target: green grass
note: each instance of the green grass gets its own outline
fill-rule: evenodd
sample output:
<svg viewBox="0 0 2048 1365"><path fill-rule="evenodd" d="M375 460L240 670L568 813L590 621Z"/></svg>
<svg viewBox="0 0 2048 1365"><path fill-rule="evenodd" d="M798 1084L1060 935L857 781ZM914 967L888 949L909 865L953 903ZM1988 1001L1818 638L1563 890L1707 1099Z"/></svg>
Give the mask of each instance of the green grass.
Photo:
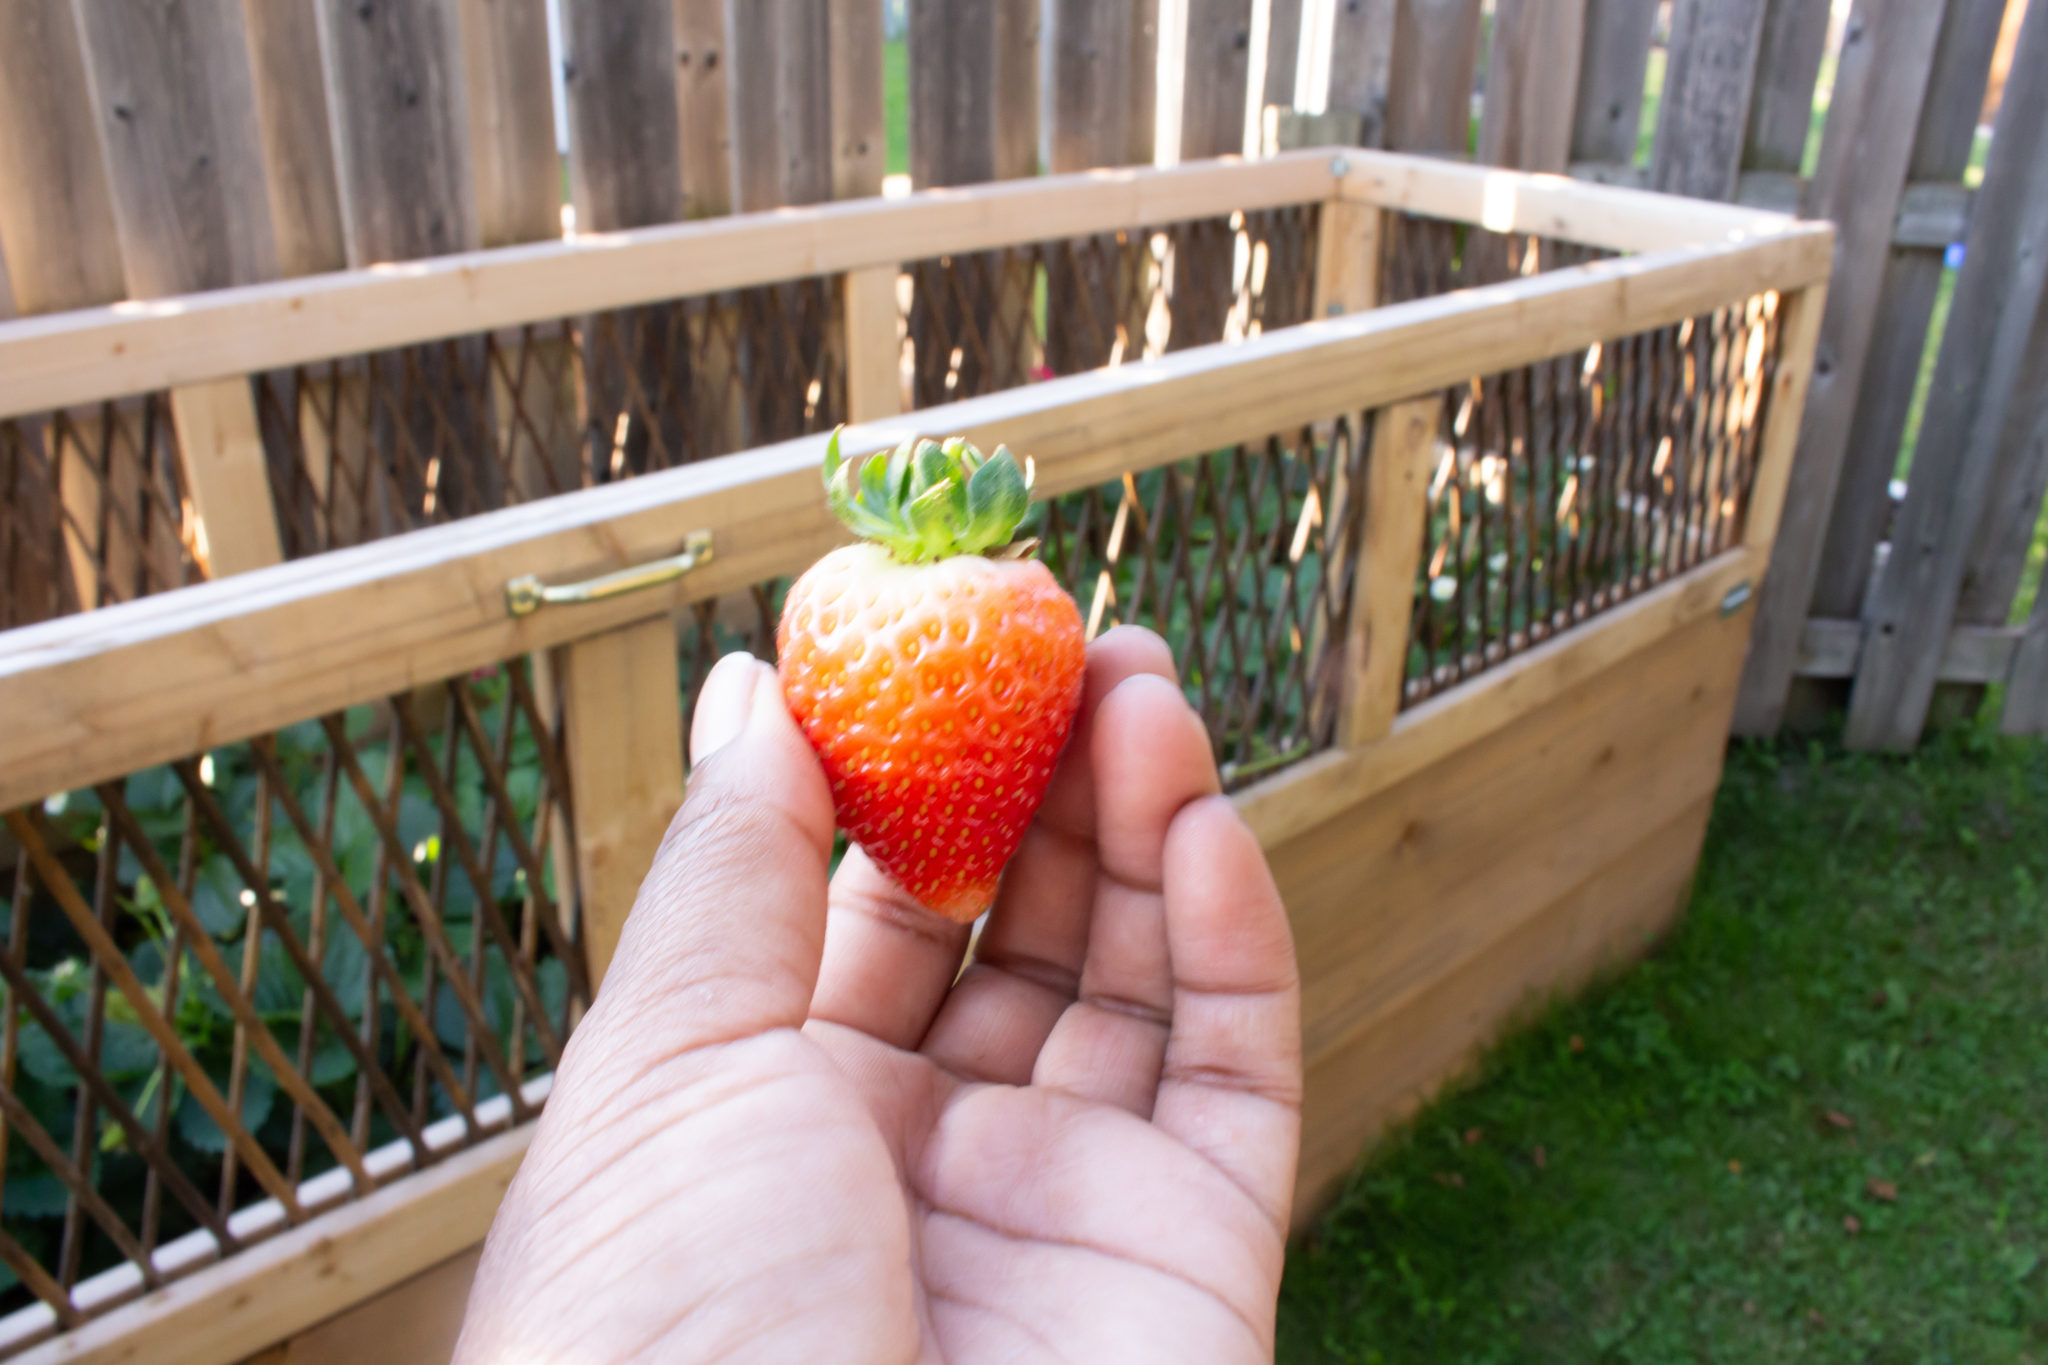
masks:
<svg viewBox="0 0 2048 1365"><path fill-rule="evenodd" d="M909 169L908 148L908 41L898 39L884 42L885 119L888 174L907 174Z"/></svg>
<svg viewBox="0 0 2048 1365"><path fill-rule="evenodd" d="M1282 1308L1283 1362L2048 1361L2048 897L2048 745L1961 731L1936 736L1912 759L1851 756L1826 746L1740 746L1732 756L1688 918L1647 963L1542 1019L1494 1052L1479 1082L1426 1110L1357 1172L1336 1210L1291 1257Z"/></svg>

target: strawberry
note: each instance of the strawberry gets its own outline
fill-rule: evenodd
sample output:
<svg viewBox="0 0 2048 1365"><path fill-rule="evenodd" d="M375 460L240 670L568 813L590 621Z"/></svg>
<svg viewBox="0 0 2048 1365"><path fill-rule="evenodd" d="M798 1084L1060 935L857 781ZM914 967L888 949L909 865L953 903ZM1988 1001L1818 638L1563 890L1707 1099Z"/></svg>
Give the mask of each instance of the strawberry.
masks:
<svg viewBox="0 0 2048 1365"><path fill-rule="evenodd" d="M1079 704L1085 653L1078 608L1026 545L1007 545L1028 507L1030 475L1004 446L988 458L963 439L907 441L885 457L843 461L835 432L823 466L828 502L839 519L868 540L830 552L791 586L778 630L779 671L788 705L826 768L839 824L896 881L932 912L964 923L984 911L1043 796Z"/></svg>

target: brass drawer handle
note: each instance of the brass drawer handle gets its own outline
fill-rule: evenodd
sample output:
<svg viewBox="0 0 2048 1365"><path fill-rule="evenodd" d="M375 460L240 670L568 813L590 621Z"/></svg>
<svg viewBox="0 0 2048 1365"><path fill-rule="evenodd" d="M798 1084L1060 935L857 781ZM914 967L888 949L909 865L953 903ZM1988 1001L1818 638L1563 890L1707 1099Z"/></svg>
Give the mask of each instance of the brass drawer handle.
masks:
<svg viewBox="0 0 2048 1365"><path fill-rule="evenodd" d="M678 579L713 558L713 536L711 531L696 531L686 537L684 550L676 555L634 566L580 582L547 587L534 575L523 575L508 582L505 590L507 609L514 618L532 615L543 606L581 604L607 600Z"/></svg>

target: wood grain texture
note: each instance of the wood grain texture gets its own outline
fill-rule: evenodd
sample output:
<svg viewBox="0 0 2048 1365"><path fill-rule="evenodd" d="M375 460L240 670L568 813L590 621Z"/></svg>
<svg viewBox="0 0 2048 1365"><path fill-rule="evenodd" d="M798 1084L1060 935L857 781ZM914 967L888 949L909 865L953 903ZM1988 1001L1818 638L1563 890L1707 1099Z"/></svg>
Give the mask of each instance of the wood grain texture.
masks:
<svg viewBox="0 0 2048 1365"><path fill-rule="evenodd" d="M2008 679L2006 700L2001 717L2001 729L2008 734L2048 734L2048 590L2037 594L2029 622L2016 650Z"/></svg>
<svg viewBox="0 0 2048 1365"><path fill-rule="evenodd" d="M822 435L761 449L747 462L711 461L502 511L138 603L0 635L0 713L16 718L25 739L0 754L0 806L15 804L398 689L578 637L802 567L840 536L815 494ZM1234 346L1194 348L1147 363L1029 386L920 413L918 427L955 431L984 446L1005 440L1035 453L1042 496L1324 418L1330 411L1379 406L1453 382L1672 322L1761 289L1798 289L1826 271L1828 231L1801 227L1778 238L1618 260L1522 279L1510 289L1467 291L1268 333ZM559 581L674 553L687 532L715 528L719 557L676 585L632 598L512 621L503 610L503 583L524 572ZM886 448L911 433L908 419L848 429L850 454Z"/></svg>
<svg viewBox="0 0 2048 1365"><path fill-rule="evenodd" d="M1530 171L1564 172L1570 158L1579 63L1582 55L1587 0L1497 0L1478 142L1479 161Z"/></svg>
<svg viewBox="0 0 2048 1365"><path fill-rule="evenodd" d="M344 269L347 257L321 57L316 0L243 0L242 8L279 274L289 276Z"/></svg>
<svg viewBox="0 0 2048 1365"><path fill-rule="evenodd" d="M1187 22L1179 152L1181 159L1241 154L1244 149L1251 41L1252 0L1186 0Z"/></svg>
<svg viewBox="0 0 2048 1365"><path fill-rule="evenodd" d="M1810 132L1813 100L1828 35L1831 0L1768 0L1744 136L1742 170L1799 175Z"/></svg>
<svg viewBox="0 0 2048 1365"><path fill-rule="evenodd" d="M1387 735L1400 705L1427 505L1427 486L1436 461L1442 401L1434 395L1383 408L1376 416L1366 479L1363 531L1345 643L1344 694L1339 713L1337 743L1345 749L1370 743Z"/></svg>
<svg viewBox="0 0 2048 1365"><path fill-rule="evenodd" d="M1471 116L1470 100L1476 75L1481 26L1481 0L1400 0L1394 18L1385 146L1397 151L1460 156L1468 151Z"/></svg>
<svg viewBox="0 0 2048 1365"><path fill-rule="evenodd" d="M1628 167L1635 163L1638 144L1648 57L1659 5L1658 0L1587 0L1569 156L1570 162Z"/></svg>
<svg viewBox="0 0 2048 1365"><path fill-rule="evenodd" d="M1808 212L1837 223L1839 234L1827 316L1823 319L1795 465L1770 573L1765 580L1737 724L1741 734L1774 734L1782 717L1801 629L1808 615L1874 332L1891 235L1933 62L1940 11L1918 0L1862 0L1842 51L1818 168L1808 195Z"/></svg>
<svg viewBox="0 0 2048 1365"><path fill-rule="evenodd" d="M1369 310L1378 304L1382 211L1375 206L1335 199L1323 208L1318 224L1312 318L1335 317Z"/></svg>
<svg viewBox="0 0 2048 1365"><path fill-rule="evenodd" d="M570 146L571 187L579 232L609 232L675 222L684 217L672 0L620 0L608 5L574 4L563 7L563 35Z"/></svg>
<svg viewBox="0 0 2048 1365"><path fill-rule="evenodd" d="M903 387L901 339L897 295L899 272L896 266L877 266L842 275L848 420L859 424L901 416L907 409Z"/></svg>
<svg viewBox="0 0 2048 1365"><path fill-rule="evenodd" d="M1963 583L1958 595L1957 621L1978 625L2004 624L2008 620L2032 551L2036 530L2040 523L2044 491L2048 491L2048 307L2038 315L2015 386L2013 403L2001 431L1985 512L1970 545Z"/></svg>
<svg viewBox="0 0 2048 1365"><path fill-rule="evenodd" d="M831 197L841 199L880 194L886 167L886 142L883 61L884 42L882 0L827 0L830 108Z"/></svg>
<svg viewBox="0 0 2048 1365"><path fill-rule="evenodd" d="M1304 966L1303 1005L1308 1084L1297 1214L1305 1213L1388 1119L1429 1094L1533 998L1573 984L1618 952L1634 950L1677 909L1693 865L1721 764L1746 619L1707 618L1661 638L1622 667L1600 672L1484 743L1463 748L1271 851Z"/></svg>
<svg viewBox="0 0 2048 1365"><path fill-rule="evenodd" d="M1330 67L1327 109L1358 114L1362 120L1357 142L1368 147L1385 144L1394 46L1397 0L1335 0L1330 38Z"/></svg>
<svg viewBox="0 0 2048 1365"><path fill-rule="evenodd" d="M78 0L75 6L100 140L105 155L128 292L132 297L149 298L250 283L275 277L278 271L254 87L239 0L188 0L176 5L133 6L117 0Z"/></svg>
<svg viewBox="0 0 2048 1365"><path fill-rule="evenodd" d="M458 0L471 163L473 168L480 245L488 247L551 239L561 234L560 161L556 145L551 99L541 97L552 88L545 0Z"/></svg>
<svg viewBox="0 0 2048 1365"><path fill-rule="evenodd" d="M480 1246L455 1255L299 1334L246 1365L356 1365L367 1360L382 1365L445 1365L452 1358L481 1252Z"/></svg>
<svg viewBox="0 0 2048 1365"><path fill-rule="evenodd" d="M1650 180L1653 189L1695 197L1724 200L1734 197L1761 40L1767 0L1676 0Z"/></svg>
<svg viewBox="0 0 2048 1365"><path fill-rule="evenodd" d="M1851 696L1844 741L1856 747L1909 749L1917 743L1937 678L1940 649L1955 619L1957 600L1995 490L2001 486L2001 453L2026 447L2006 442L2006 425L2034 399L2021 390L2034 357L2030 343L2048 284L2048 165L2035 150L2048 126L2048 81L2020 81L2008 86L1959 277L1890 560L1871 598L1871 633ZM2022 29L2014 64L2018 70L2048 70L2048 10L2036 7Z"/></svg>
<svg viewBox="0 0 2048 1365"><path fill-rule="evenodd" d="M126 292L113 207L73 16L67 0L16 0L0 6L0 247L7 257L15 309L27 315L86 307L123 298Z"/></svg>
<svg viewBox="0 0 2048 1365"><path fill-rule="evenodd" d="M1050 168L1055 173L1152 162L1154 77L1149 74L1157 52L1157 0L1050 0L1046 13L1049 75L1047 88Z"/></svg>
<svg viewBox="0 0 2048 1365"><path fill-rule="evenodd" d="M1781 535L1785 512L1796 475L1798 445L1818 360L1817 343L1824 324L1830 285L1821 284L1780 297L1778 356L1757 453L1757 463L1744 523L1744 544L1762 559L1768 559Z"/></svg>
<svg viewBox="0 0 2048 1365"><path fill-rule="evenodd" d="M1033 175L1037 164L1038 54L1039 12L1034 0L913 0L909 7L909 146L911 182L918 187L961 186Z"/></svg>
<svg viewBox="0 0 2048 1365"><path fill-rule="evenodd" d="M355 266L470 250L480 245L465 115L460 25L451 0L421 0L414 4L365 4L355 0L319 0L320 35L349 263Z"/></svg>
<svg viewBox="0 0 2048 1365"><path fill-rule="evenodd" d="M1889 490L1926 346L1926 335L1944 272L1944 243L1921 250L1893 249L1888 256L1833 511L1810 608L1812 615L1835 617L1859 617L1865 603L1877 545L1891 512ZM2006 0L1947 0L1907 174L1907 182L1959 183L1970 155L1992 50L1997 41Z"/></svg>
<svg viewBox="0 0 2048 1365"><path fill-rule="evenodd" d="M1254 0L1254 27L1263 25L1265 40L1262 85L1262 105L1294 108L1301 48L1304 0Z"/></svg>
<svg viewBox="0 0 2048 1365"><path fill-rule="evenodd" d="M727 0L729 118L733 143L734 203L741 212L824 202L833 198L832 105L829 78L821 81L817 73L828 70L828 9L818 0Z"/></svg>
<svg viewBox="0 0 2048 1365"><path fill-rule="evenodd" d="M280 563L283 555L262 440L249 381L231 378L172 390L171 403L188 491L196 509L204 543L203 560L209 579Z"/></svg>
<svg viewBox="0 0 2048 1365"><path fill-rule="evenodd" d="M723 0L673 0L672 25L679 147L685 218L715 217L731 212L734 202L728 73L730 68Z"/></svg>
<svg viewBox="0 0 2048 1365"><path fill-rule="evenodd" d="M675 628L667 614L572 642L557 652L567 773L575 799L577 877L582 939L593 991L598 989L652 860L684 794L680 691Z"/></svg>
<svg viewBox="0 0 2048 1365"><path fill-rule="evenodd" d="M1329 157L1304 152L1248 164L1195 164L1166 170L1136 169L1019 182L954 193L781 211L768 216L676 225L448 257L392 270L358 272L180 298L161 307L106 309L25 320L0 327L0 416L61 405L570 315L935 255L1318 200L1331 193ZM1666 211L1672 240L1684 240L1685 216Z"/></svg>

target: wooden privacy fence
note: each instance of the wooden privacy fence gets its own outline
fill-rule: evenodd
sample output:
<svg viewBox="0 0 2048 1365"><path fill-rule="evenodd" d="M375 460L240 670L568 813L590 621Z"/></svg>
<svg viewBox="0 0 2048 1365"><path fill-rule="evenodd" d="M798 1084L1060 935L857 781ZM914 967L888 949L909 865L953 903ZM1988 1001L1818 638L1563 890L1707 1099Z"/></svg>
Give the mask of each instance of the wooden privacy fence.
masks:
<svg viewBox="0 0 2048 1365"><path fill-rule="evenodd" d="M849 428L851 450L880 450L915 428L1006 441L1037 459L1045 556L1097 629L1137 620L1166 635L1242 810L1270 852L1302 947L1310 1084L1300 1208L1314 1207L1368 1136L1454 1070L1521 1000L1634 949L1676 910L1703 835L1757 581L1778 523L1830 255L1829 230L1769 214L1371 152L1318 152L1262 162L1081 176L640 231L0 326L0 412L124 411L198 392L237 406L249 486L279 465L257 404L277 373L338 373L337 388L387 383L369 357L430 348L495 357L482 431L499 431L520 371L503 358L548 341L587 358L586 339L537 327L823 280L848 402L980 394ZM357 438L393 509L420 495L420 530L0 634L0 810L13 843L0 1062L0 1258L13 1278L0 1348L26 1359L232 1361L278 1343L281 1360L346 1349L429 1360L446 1342L481 1237L684 781L682 729L696 679L723 649L766 651L787 579L840 537L818 491L819 434L441 523L402 464L413 410L395 402ZM1017 260L1044 274L1078 242L1115 241L1104 273L1147 259L1147 360L1033 384L961 340L925 369L915 303L925 279L947 281L963 336L1010 316L1026 351L1081 327L1052 288L1017 321L1002 292ZM560 584L674 555L700 546L689 572L629 595L513 616L505 586L524 574ZM770 356L761 400L786 413L819 373ZM1201 288L1167 266L1200 230L1231 269ZM645 409L648 444L699 419L678 401ZM1184 308L1238 341L1174 347ZM188 423L172 422L190 490L210 498ZM295 486L277 479L242 507L287 516ZM1309 325L1256 327L1263 306L1315 313Z"/></svg>

